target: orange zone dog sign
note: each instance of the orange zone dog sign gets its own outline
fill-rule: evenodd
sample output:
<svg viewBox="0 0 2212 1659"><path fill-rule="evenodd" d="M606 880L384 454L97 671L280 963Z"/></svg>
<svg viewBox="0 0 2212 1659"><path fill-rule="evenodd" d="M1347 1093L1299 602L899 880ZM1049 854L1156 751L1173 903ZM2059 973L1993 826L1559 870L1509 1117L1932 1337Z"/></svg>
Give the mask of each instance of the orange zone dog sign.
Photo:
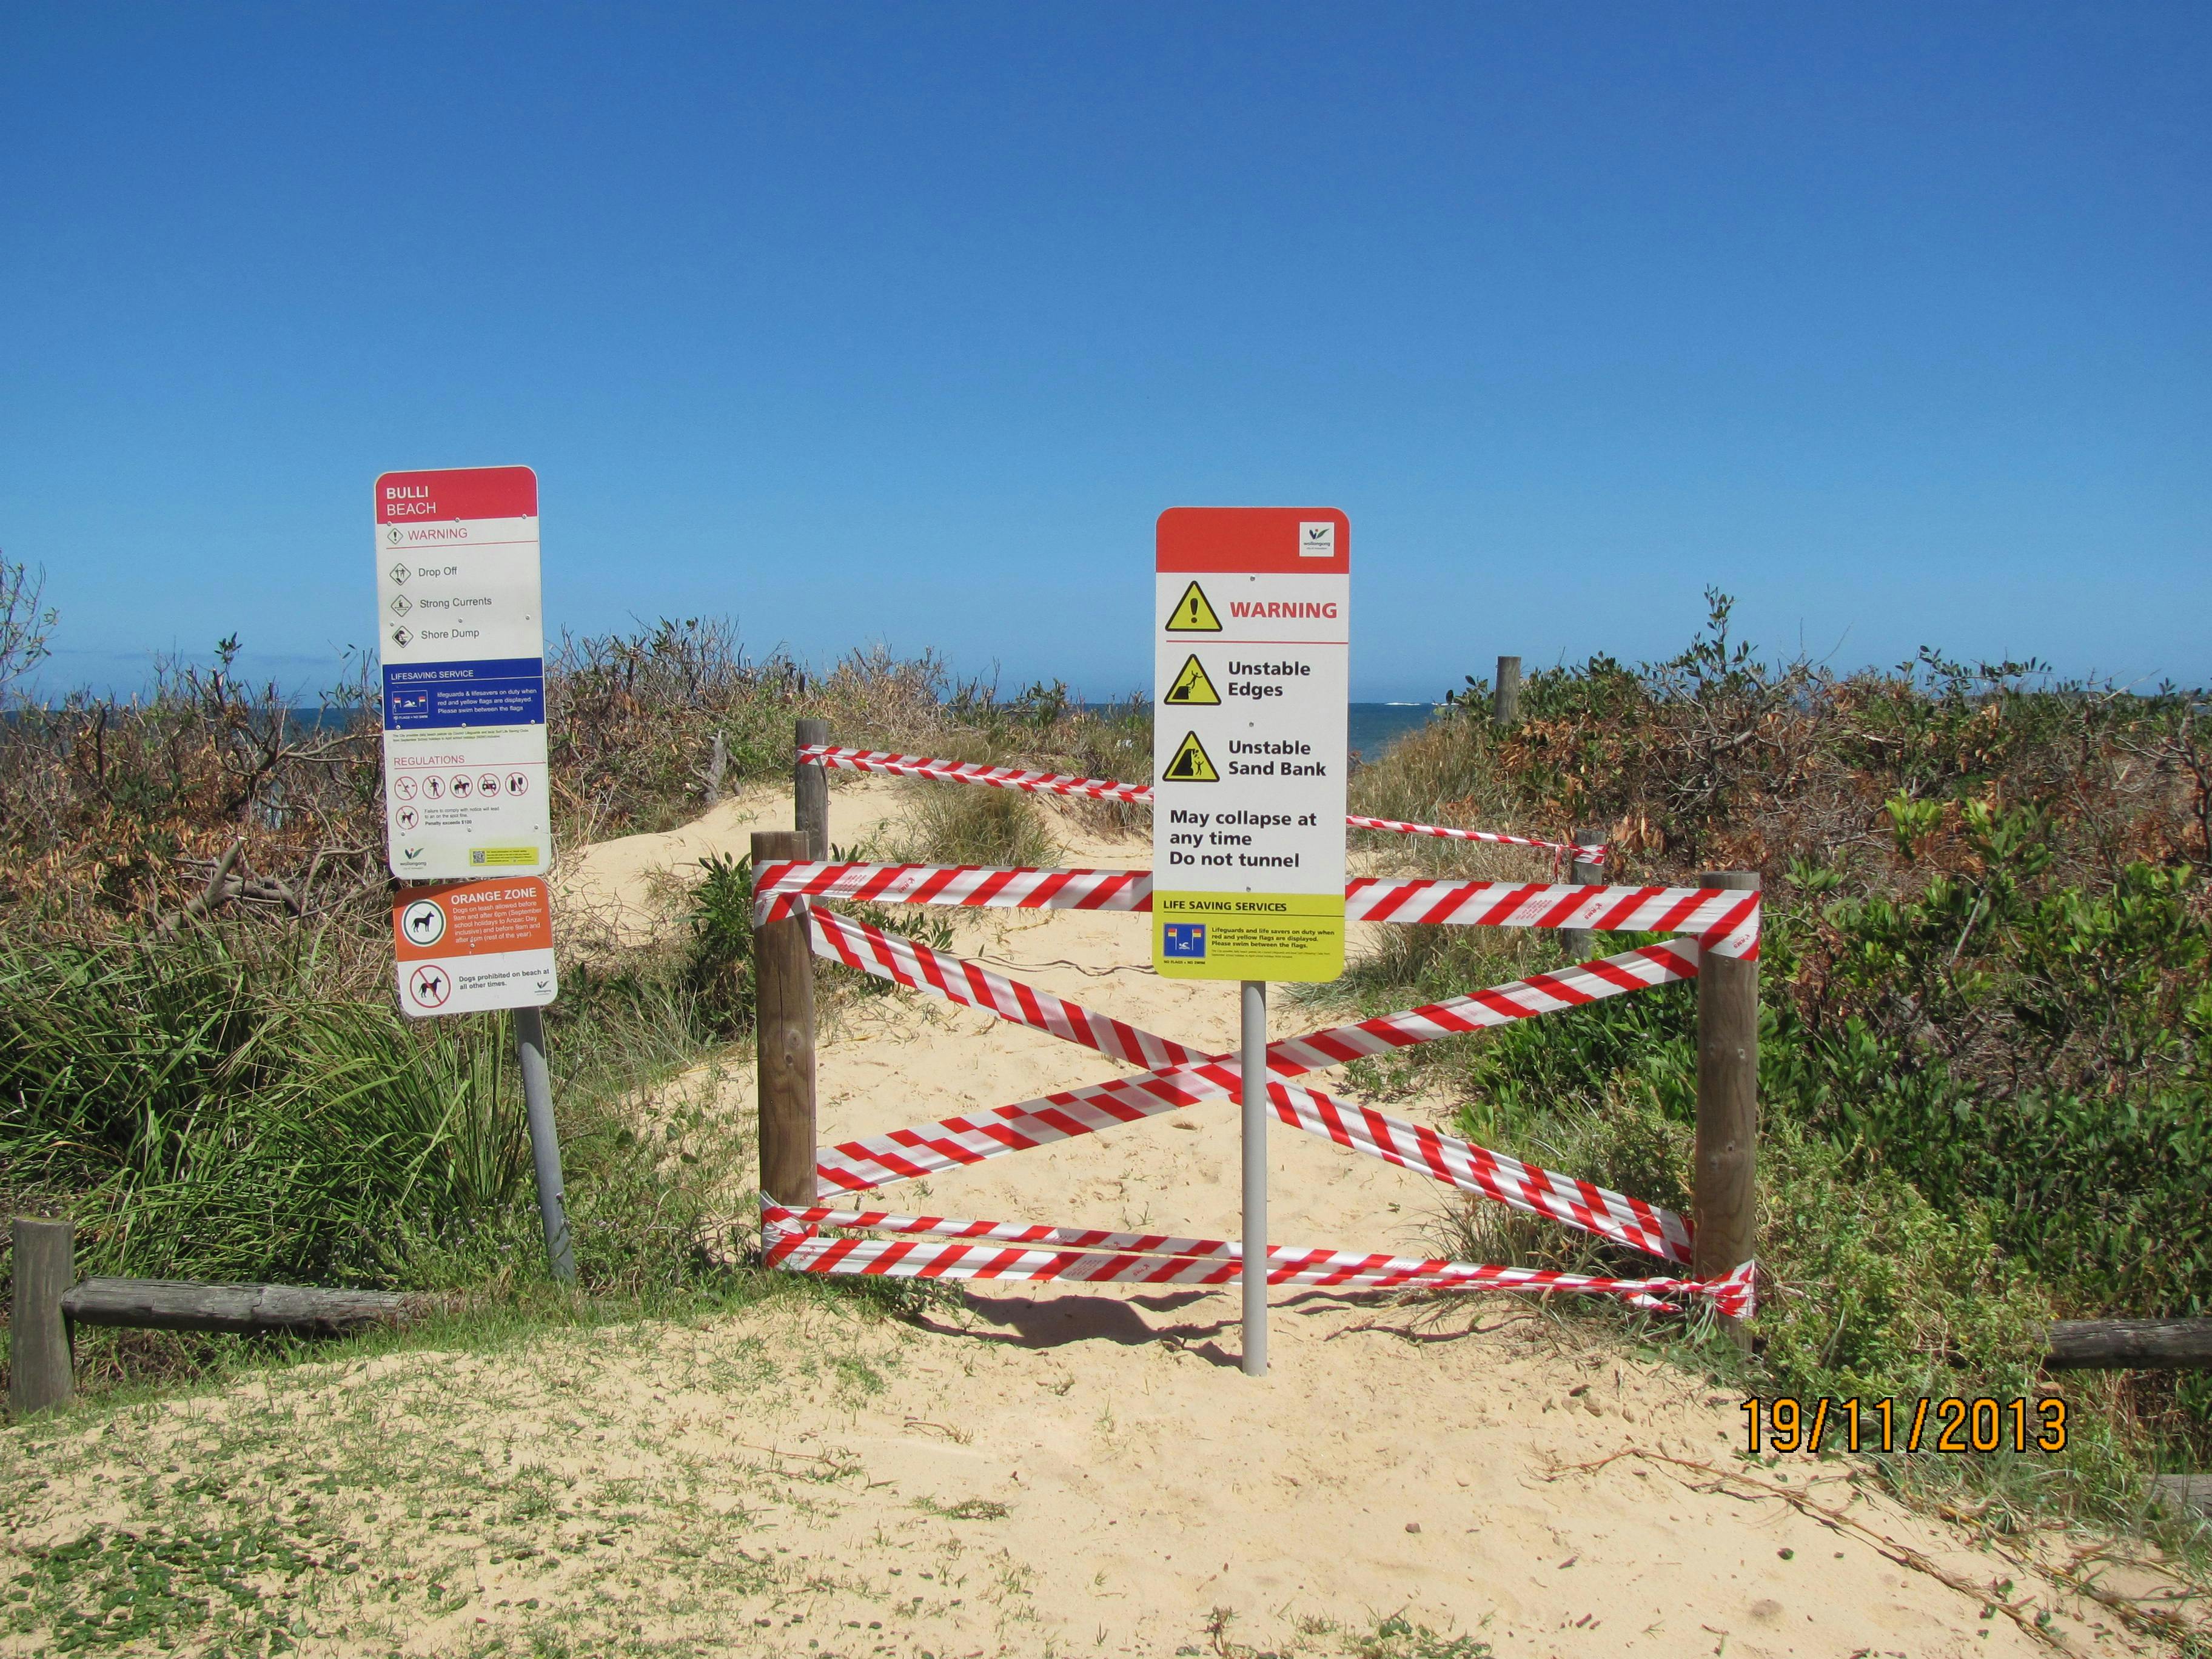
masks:
<svg viewBox="0 0 2212 1659"><path fill-rule="evenodd" d="M392 910L398 998L403 1012L415 1018L547 1005L556 1000L557 987L548 884L542 878L528 877L406 887L396 898Z"/></svg>

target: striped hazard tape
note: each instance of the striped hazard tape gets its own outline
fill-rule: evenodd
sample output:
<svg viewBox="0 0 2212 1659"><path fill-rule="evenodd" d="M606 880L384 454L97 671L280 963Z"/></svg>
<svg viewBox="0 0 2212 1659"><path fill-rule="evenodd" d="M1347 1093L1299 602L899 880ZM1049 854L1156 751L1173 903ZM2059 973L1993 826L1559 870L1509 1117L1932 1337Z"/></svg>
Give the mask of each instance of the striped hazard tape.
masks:
<svg viewBox="0 0 2212 1659"><path fill-rule="evenodd" d="M1755 890L1412 880L1357 878L1346 885L1346 919L1373 922L1690 933L1713 954L1734 957L1757 957L1760 896Z"/></svg>
<svg viewBox="0 0 2212 1659"><path fill-rule="evenodd" d="M792 913L792 900L801 897L972 907L1113 910L1149 910L1152 888L1149 872L1118 870L1047 870L846 863L771 862L759 866L755 872L755 923L783 920Z"/></svg>
<svg viewBox="0 0 2212 1659"><path fill-rule="evenodd" d="M1699 947L1684 941L1666 941L1394 1013L1274 1041L1267 1048L1270 1073L1291 1078L1361 1058L1695 977ZM1024 1024L1150 1070L1186 1063L1231 1061L1234 1056L1191 1048L893 932L817 908L808 916L814 953L858 970Z"/></svg>
<svg viewBox="0 0 2212 1659"><path fill-rule="evenodd" d="M1680 1214L1307 1087L1291 1079L1350 1060L1695 976L1703 954L1757 957L1759 896L1730 890L1571 884L1357 878L1346 886L1349 921L1690 934L1407 1011L1278 1040L1267 1048L1269 1106L1281 1122L1442 1182L1686 1267L1692 1261L1690 1224ZM825 1200L1089 1134L1242 1091L1236 1057L1195 1049L896 933L805 904L812 899L999 908L1149 911L1151 872L777 861L756 870L756 922L805 915L811 949L848 967L1036 1029L1142 1069L1139 1074L842 1144L817 1153L817 1188ZM793 1271L968 1279L1222 1285L1238 1280L1242 1251L1231 1243L817 1207L795 1212L764 1203L764 1240L771 1263ZM1753 1310L1753 1264L1717 1280L1620 1279L1429 1260L1270 1246L1269 1283L1353 1288L1476 1288L1609 1295L1646 1307L1674 1308L1665 1297L1699 1296L1738 1318ZM826 747L801 755L825 764L1098 799L1148 801L1150 791L1103 781ZM1347 818L1352 826L1541 848L1588 859L1603 849L1385 820Z"/></svg>
<svg viewBox="0 0 2212 1659"><path fill-rule="evenodd" d="M1693 934L1714 954L1743 958L1758 956L1759 894L1726 889L1357 878L1346 884L1346 919L1357 921ZM1150 911L1152 872L1137 871L998 869L968 866L776 861L762 865L756 872L755 922L781 921L792 914L793 899L809 897L969 907Z"/></svg>
<svg viewBox="0 0 2212 1659"><path fill-rule="evenodd" d="M1152 787L1040 771L951 762L929 757L825 745L801 746L797 759L804 763L919 779L968 783L1020 791L1150 805L1153 798ZM1580 845L1538 838L1365 817L1346 816L1348 828L1540 849L1593 864L1603 863L1606 851L1602 844Z"/></svg>
<svg viewBox="0 0 2212 1659"><path fill-rule="evenodd" d="M890 1277L1223 1286L1242 1282L1243 1251L1237 1242L976 1221L823 1207L795 1210L763 1200L763 1251L769 1264L794 1271ZM1611 1296L1648 1309L1679 1310L1668 1297L1707 1297L1722 1314L1747 1318L1753 1310L1753 1268L1748 1262L1721 1279L1616 1279L1408 1257L1269 1245L1266 1276L1270 1285L1362 1289L1458 1289ZM905 1236L889 1238L853 1237L854 1230ZM826 1236L820 1228L847 1230Z"/></svg>
<svg viewBox="0 0 2212 1659"><path fill-rule="evenodd" d="M805 745L798 750L798 761L804 763L919 779L968 783L1028 792L1149 805L1152 798L1152 787L1012 768L991 767L884 751L866 750L826 745Z"/></svg>
<svg viewBox="0 0 2212 1659"><path fill-rule="evenodd" d="M1688 1223L1669 1210L1529 1164L1428 1127L1280 1080L1356 1059L1695 976L1697 946L1672 941L1413 1009L1278 1041L1267 1048L1271 1109L1285 1124L1465 1190L1668 1260L1691 1260ZM808 918L814 951L853 968L1152 1069L1145 1074L844 1143L818 1155L817 1178L823 1195L873 1188L1107 1129L1241 1090L1241 1072L1231 1055L1205 1054L885 930L816 909Z"/></svg>
<svg viewBox="0 0 2212 1659"><path fill-rule="evenodd" d="M1565 855L1584 863L1601 866L1607 860L1604 844L1575 844L1506 834L1358 816L1347 815L1346 822L1350 828L1488 844L1526 847Z"/></svg>

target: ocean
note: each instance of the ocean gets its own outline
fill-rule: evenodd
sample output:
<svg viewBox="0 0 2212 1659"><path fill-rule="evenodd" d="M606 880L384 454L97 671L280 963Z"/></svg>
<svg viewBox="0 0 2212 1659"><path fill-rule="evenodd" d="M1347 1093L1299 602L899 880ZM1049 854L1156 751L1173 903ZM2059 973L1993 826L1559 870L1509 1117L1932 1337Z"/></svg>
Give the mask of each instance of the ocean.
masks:
<svg viewBox="0 0 2212 1659"><path fill-rule="evenodd" d="M1349 704L1348 741L1350 749L1365 761L1373 762L1397 738L1425 725L1440 705L1424 702L1353 702Z"/></svg>

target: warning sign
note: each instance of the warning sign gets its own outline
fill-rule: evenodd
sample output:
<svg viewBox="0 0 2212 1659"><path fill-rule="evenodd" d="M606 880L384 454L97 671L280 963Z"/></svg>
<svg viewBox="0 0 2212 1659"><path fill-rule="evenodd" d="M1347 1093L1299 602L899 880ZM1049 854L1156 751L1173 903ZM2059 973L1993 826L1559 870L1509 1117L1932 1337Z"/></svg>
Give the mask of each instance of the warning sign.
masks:
<svg viewBox="0 0 2212 1659"><path fill-rule="evenodd" d="M1349 520L1333 508L1174 508L1161 516L1158 527L1153 915L1155 966L1164 976L1313 981L1336 978L1344 964L1344 829L1348 676ZM1183 635L1208 633L1203 663Z"/></svg>
<svg viewBox="0 0 2212 1659"><path fill-rule="evenodd" d="M1189 583L1170 612L1165 626L1169 632L1220 632L1222 623L1197 581Z"/></svg>
<svg viewBox="0 0 2212 1659"><path fill-rule="evenodd" d="M418 1018L549 1005L558 994L548 885L540 877L523 877L407 888L393 902L392 920L398 999L403 1013Z"/></svg>
<svg viewBox="0 0 2212 1659"><path fill-rule="evenodd" d="M526 466L386 473L375 482L375 562L380 659L388 866L403 880L451 879L499 869L529 875L546 870L551 854L544 684L537 479Z"/></svg>
<svg viewBox="0 0 2212 1659"><path fill-rule="evenodd" d="M1194 653L1188 657L1163 699L1166 704L1179 706L1203 705L1218 706L1222 700L1197 656Z"/></svg>
<svg viewBox="0 0 2212 1659"><path fill-rule="evenodd" d="M1162 776L1169 781L1214 783L1219 781L1219 775L1194 732L1187 734Z"/></svg>

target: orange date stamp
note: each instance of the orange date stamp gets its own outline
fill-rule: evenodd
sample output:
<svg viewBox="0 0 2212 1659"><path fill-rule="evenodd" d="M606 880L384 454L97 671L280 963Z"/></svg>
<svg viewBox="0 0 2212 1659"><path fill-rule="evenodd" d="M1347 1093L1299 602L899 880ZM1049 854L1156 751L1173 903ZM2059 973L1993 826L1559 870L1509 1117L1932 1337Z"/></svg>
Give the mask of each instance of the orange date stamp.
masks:
<svg viewBox="0 0 2212 1659"><path fill-rule="evenodd" d="M1966 1454L1998 1451L2060 1453L2067 1444L2067 1405L2060 1399L1975 1397L1847 1399L1750 1396L1740 1403L1747 1417L1750 1454L1834 1451Z"/></svg>

